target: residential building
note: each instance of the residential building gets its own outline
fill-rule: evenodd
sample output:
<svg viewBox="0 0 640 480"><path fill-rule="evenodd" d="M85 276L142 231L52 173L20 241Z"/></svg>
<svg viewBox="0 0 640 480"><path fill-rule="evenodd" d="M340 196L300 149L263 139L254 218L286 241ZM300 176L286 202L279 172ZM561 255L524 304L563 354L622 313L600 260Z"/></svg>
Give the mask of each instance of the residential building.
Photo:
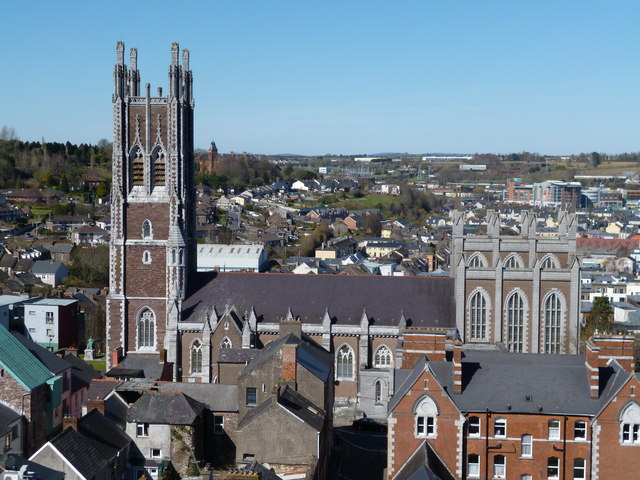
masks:
<svg viewBox="0 0 640 480"><path fill-rule="evenodd" d="M74 299L45 298L35 297L19 304L14 307L14 315L16 328L24 327L25 335L38 344L52 351L72 346L77 343L80 314L78 301Z"/></svg>
<svg viewBox="0 0 640 480"><path fill-rule="evenodd" d="M44 283L54 288L61 284L63 279L68 275L68 271L62 262L44 261L35 261L30 271Z"/></svg>
<svg viewBox="0 0 640 480"><path fill-rule="evenodd" d="M538 355L474 350L456 345L451 355L441 350L417 359L412 369L398 372L398 387L389 405L388 465L387 479L408 479L417 470L426 468L442 479L507 478L511 479L570 478L575 480L625 478L640 466L636 448L640 443L634 426L640 417L640 406L636 396L640 383L633 369L633 336L598 335L588 342L586 355Z"/></svg>

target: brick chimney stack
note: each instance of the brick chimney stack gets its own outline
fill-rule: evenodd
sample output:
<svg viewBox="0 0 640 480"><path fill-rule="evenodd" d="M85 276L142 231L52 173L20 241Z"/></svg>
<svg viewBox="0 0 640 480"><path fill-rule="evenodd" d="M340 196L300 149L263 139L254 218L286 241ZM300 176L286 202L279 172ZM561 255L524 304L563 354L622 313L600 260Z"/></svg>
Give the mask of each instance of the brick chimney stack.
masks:
<svg viewBox="0 0 640 480"><path fill-rule="evenodd" d="M598 398L600 394L600 368L606 368L610 360L616 360L626 372L631 373L634 371L634 337L630 335L606 334L596 334L589 339L586 343L586 358L585 363L589 377L590 391L591 398Z"/></svg>
<svg viewBox="0 0 640 480"><path fill-rule="evenodd" d="M87 402L87 412L91 412L92 410L97 409L100 413L104 415L105 413L105 403L104 399L97 398L95 399L88 399Z"/></svg>
<svg viewBox="0 0 640 480"><path fill-rule="evenodd" d="M68 427L72 427L76 432L78 428L78 417L73 415L67 414L63 417L63 432Z"/></svg>
<svg viewBox="0 0 640 480"><path fill-rule="evenodd" d="M297 374L297 344L284 344L281 349L282 355L281 378L282 383L287 384L296 390Z"/></svg>
<svg viewBox="0 0 640 480"><path fill-rule="evenodd" d="M446 334L445 330L440 328L409 327L404 329L403 334L403 348L404 350L401 368L412 368L417 360L425 354L429 361L434 361L438 362L446 360L446 352L445 348Z"/></svg>
<svg viewBox="0 0 640 480"><path fill-rule="evenodd" d="M122 347L118 347L114 349L113 349L111 353L111 366L114 367L118 365L122 359L123 358L122 353L123 350Z"/></svg>
<svg viewBox="0 0 640 480"><path fill-rule="evenodd" d="M461 394L463 390L462 377L462 345L460 341L456 341L454 344L453 357L453 374L454 394Z"/></svg>

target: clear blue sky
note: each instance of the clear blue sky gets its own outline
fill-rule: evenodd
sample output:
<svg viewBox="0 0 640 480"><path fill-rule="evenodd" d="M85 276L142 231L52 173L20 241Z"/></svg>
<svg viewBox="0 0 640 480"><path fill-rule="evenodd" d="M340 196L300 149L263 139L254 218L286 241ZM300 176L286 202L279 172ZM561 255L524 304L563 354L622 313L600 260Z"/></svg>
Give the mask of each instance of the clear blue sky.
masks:
<svg viewBox="0 0 640 480"><path fill-rule="evenodd" d="M0 37L4 51L0 71L0 125L13 126L20 139L95 143L102 138L111 138L111 100L116 41L123 40L127 49L137 46L142 82L166 88L171 41L190 49L196 102L195 147L206 147L213 138L221 151L304 154L398 152L508 152L531 151L554 154L598 151L612 153L640 150L640 0L548 0L282 1L91 1L4 2L0 7Z"/></svg>

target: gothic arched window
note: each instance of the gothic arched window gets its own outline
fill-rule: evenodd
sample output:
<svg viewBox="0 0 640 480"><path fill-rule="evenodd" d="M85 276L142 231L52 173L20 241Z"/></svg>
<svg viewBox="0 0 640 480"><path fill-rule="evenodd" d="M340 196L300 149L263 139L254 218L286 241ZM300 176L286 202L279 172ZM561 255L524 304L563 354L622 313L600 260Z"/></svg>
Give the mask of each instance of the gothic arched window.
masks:
<svg viewBox="0 0 640 480"><path fill-rule="evenodd" d="M519 269L523 268L522 262L518 256L514 254L515 255L511 255L505 260L504 264L504 268L507 269Z"/></svg>
<svg viewBox="0 0 640 480"><path fill-rule="evenodd" d="M551 293L546 299L544 303L544 353L548 353L553 354L560 353L561 331L561 323L562 307L560 299L557 293Z"/></svg>
<svg viewBox="0 0 640 480"><path fill-rule="evenodd" d="M470 319L470 334L471 340L482 340L486 339L487 319L487 301L483 293L478 290L471 298L469 307Z"/></svg>
<svg viewBox="0 0 640 480"><path fill-rule="evenodd" d="M164 154L161 153L155 157L153 164L154 187L165 187L165 159Z"/></svg>
<svg viewBox="0 0 640 480"><path fill-rule="evenodd" d="M150 221L146 219L143 223L142 228L142 238L145 239L151 239L152 237L152 225Z"/></svg>
<svg viewBox="0 0 640 480"><path fill-rule="evenodd" d="M545 270L550 269L556 269L560 268L557 258L552 255L548 255L542 260L541 269Z"/></svg>
<svg viewBox="0 0 640 480"><path fill-rule="evenodd" d="M506 342L507 350L511 352L523 352L524 344L524 301L522 295L518 292L516 292L510 296L507 303L506 319L507 323L507 340Z"/></svg>
<svg viewBox="0 0 640 480"><path fill-rule="evenodd" d="M487 266L485 258L480 254L474 254L469 261L468 267L472 268L483 268Z"/></svg>
<svg viewBox="0 0 640 480"><path fill-rule="evenodd" d="M224 349L233 348L231 340L227 337L224 337L222 341L221 342L220 347Z"/></svg>
<svg viewBox="0 0 640 480"><path fill-rule="evenodd" d="M155 347L155 314L150 309L146 308L139 314L138 327L138 349L150 349Z"/></svg>
<svg viewBox="0 0 640 480"><path fill-rule="evenodd" d="M132 167L132 186L144 186L144 162L142 152L138 151L134 155L131 162Z"/></svg>
<svg viewBox="0 0 640 480"><path fill-rule="evenodd" d="M350 346L344 344L338 351L336 355L336 378L339 380L352 380L354 377L354 353Z"/></svg>
<svg viewBox="0 0 640 480"><path fill-rule="evenodd" d="M374 358L374 368L387 368L391 366L392 362L392 355L390 350L383 344L376 352Z"/></svg>
<svg viewBox="0 0 640 480"><path fill-rule="evenodd" d="M426 396L420 401L415 410L415 437L437 437L437 424L438 408L434 401L431 397Z"/></svg>
<svg viewBox="0 0 640 480"><path fill-rule="evenodd" d="M198 374L202 373L202 345L201 340L195 339L191 346L191 374Z"/></svg>
<svg viewBox="0 0 640 480"><path fill-rule="evenodd" d="M620 439L620 443L630 445L640 445L640 406L634 402L625 406L620 416L621 434Z"/></svg>

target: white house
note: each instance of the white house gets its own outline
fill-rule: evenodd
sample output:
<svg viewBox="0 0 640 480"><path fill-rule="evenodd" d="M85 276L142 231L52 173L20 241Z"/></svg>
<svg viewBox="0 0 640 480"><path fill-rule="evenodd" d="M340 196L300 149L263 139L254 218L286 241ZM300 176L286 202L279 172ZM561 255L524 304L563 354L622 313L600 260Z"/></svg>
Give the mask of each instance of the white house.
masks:
<svg viewBox="0 0 640 480"><path fill-rule="evenodd" d="M225 271L245 271L260 272L265 270L268 260L268 255L263 245L257 244L242 245L242 244L227 245L219 244L199 244L197 252L197 271L210 271L214 270Z"/></svg>
<svg viewBox="0 0 640 480"><path fill-rule="evenodd" d="M37 261L33 264L32 273L44 283L49 285L55 287L61 284L63 279L68 275L68 271L62 262Z"/></svg>

